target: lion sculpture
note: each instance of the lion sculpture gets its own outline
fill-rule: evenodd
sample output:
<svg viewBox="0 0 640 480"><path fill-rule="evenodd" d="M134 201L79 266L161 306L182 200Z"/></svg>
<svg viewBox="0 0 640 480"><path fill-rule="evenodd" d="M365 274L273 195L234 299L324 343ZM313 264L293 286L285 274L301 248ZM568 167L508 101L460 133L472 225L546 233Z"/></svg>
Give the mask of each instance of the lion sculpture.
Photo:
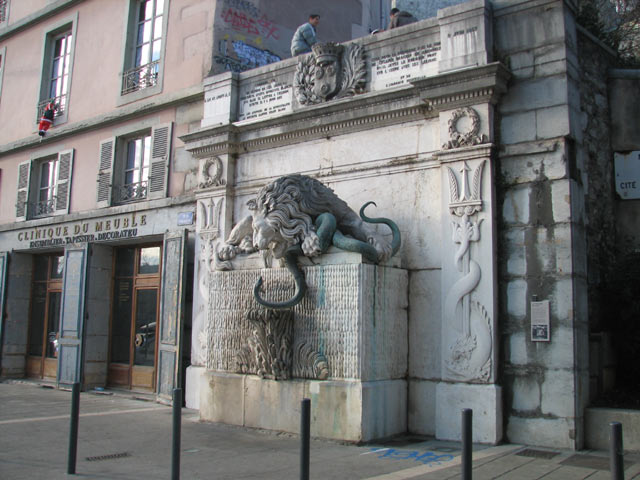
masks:
<svg viewBox="0 0 640 480"><path fill-rule="evenodd" d="M369 218L364 215L365 208L373 202L368 202L360 209L360 217L328 187L311 177L297 174L281 177L261 189L256 198L247 202L252 215L247 216L233 228L225 244L218 251L219 260L224 261L232 259L239 253L249 253L259 250L273 258L283 259L296 280L296 293L291 300L275 303L264 300L260 297L259 291L262 284L262 277L257 281L254 290L254 296L259 303L270 308L290 308L301 300L306 290L303 274L297 264L296 258L301 255L312 257L319 255L332 245L343 249L360 253L371 262L378 263L386 261L398 251L401 241L400 233L395 223L385 218ZM393 238L390 242L381 235L369 224L384 223L391 228Z"/></svg>

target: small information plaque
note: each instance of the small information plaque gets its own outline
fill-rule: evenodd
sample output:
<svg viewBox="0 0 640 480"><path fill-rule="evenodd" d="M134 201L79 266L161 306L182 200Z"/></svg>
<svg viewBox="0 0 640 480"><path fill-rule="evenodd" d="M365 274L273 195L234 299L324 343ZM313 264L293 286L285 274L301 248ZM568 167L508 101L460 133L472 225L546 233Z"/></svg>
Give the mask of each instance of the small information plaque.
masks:
<svg viewBox="0 0 640 480"><path fill-rule="evenodd" d="M548 299L543 301L535 301L531 302L531 341L550 341L550 314L549 303Z"/></svg>
<svg viewBox="0 0 640 480"><path fill-rule="evenodd" d="M178 215L177 225L180 226L192 225L193 223L194 216L194 212L179 212Z"/></svg>

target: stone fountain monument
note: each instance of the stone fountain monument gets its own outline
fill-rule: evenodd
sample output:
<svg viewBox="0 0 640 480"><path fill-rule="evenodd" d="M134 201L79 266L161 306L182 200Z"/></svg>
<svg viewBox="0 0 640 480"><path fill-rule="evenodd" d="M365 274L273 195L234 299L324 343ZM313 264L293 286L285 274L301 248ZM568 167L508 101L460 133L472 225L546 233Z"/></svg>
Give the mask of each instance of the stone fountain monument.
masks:
<svg viewBox="0 0 640 480"><path fill-rule="evenodd" d="M410 431L448 439L459 439L460 408L474 408L474 441L498 443L502 435L502 392L497 382L496 315L497 284L495 242L494 106L505 89L509 73L499 62L492 62L491 11L489 3L479 0L441 10L438 17L341 45L320 44L309 54L239 74L231 73L208 78L204 85L204 115L199 128L181 137L187 151L200 160L200 184L197 193L197 244L191 365L187 372L187 405L198 409L203 420L292 432L298 432L300 399L311 397L312 436L360 442Z"/></svg>

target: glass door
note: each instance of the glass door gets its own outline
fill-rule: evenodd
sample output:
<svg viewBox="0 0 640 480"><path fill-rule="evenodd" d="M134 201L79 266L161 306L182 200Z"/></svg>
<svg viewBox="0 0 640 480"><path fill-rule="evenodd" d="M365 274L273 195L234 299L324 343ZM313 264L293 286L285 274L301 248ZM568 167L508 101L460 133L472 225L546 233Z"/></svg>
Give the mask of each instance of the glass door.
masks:
<svg viewBox="0 0 640 480"><path fill-rule="evenodd" d="M139 390L155 390L157 331L158 324L161 246L146 246L144 247L130 247L118 249L115 256L114 294L112 310L110 359L108 383L115 386Z"/></svg>
<svg viewBox="0 0 640 480"><path fill-rule="evenodd" d="M29 329L29 340L26 372L28 377L37 378L55 379L57 374L58 342L59 335L64 257L60 255L39 255L34 257L34 268L31 299L31 307Z"/></svg>

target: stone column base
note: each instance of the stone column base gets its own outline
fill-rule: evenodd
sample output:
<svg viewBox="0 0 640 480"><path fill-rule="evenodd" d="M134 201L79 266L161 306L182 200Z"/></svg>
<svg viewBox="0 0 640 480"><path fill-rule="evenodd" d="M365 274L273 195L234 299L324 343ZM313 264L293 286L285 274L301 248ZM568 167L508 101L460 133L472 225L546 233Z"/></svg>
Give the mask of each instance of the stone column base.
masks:
<svg viewBox="0 0 640 480"><path fill-rule="evenodd" d="M473 442L495 444L499 443L502 438L502 414L502 396L501 387L494 384L457 384L439 383L436 388L436 439L461 441L461 410L470 407L473 411L473 433L472 437Z"/></svg>
<svg viewBox="0 0 640 480"><path fill-rule="evenodd" d="M204 372L200 377L200 419L242 426L298 433L300 429L300 403L303 398L311 398L311 435L316 437L357 442L364 442L405 432L407 428L406 412L407 396L407 385L404 379L363 382L344 380L329 381L307 380L296 380L278 381L263 379L257 376L214 372Z"/></svg>

